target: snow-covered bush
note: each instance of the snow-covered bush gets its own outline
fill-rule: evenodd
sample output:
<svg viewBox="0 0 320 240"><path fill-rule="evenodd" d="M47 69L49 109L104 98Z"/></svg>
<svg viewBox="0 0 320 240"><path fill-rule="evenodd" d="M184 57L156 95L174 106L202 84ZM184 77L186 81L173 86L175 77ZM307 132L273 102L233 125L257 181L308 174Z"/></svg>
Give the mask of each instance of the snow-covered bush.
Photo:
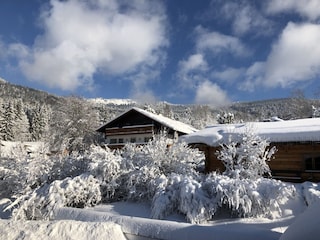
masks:
<svg viewBox="0 0 320 240"><path fill-rule="evenodd" d="M120 199L124 200L147 201L151 201L158 185L158 182L162 175L167 176L173 173L188 175L195 175L200 174L195 170L199 163L203 161L204 157L198 150L189 148L185 143L176 143L169 147L167 137L163 134L155 136L153 140L144 145L139 145L128 143L120 151L112 151L107 148L96 147L92 147L86 157L90 162L90 173L101 181L101 190L104 202L112 201Z"/></svg>
<svg viewBox="0 0 320 240"><path fill-rule="evenodd" d="M214 205L217 203L209 197L202 187L202 183L201 178L197 177L193 177L189 175L184 175L172 174L167 177L163 177L159 183L158 187L153 199L151 211L151 218L161 219L174 212L179 212L185 215L188 221L192 223L200 223L205 221L211 219L215 212L216 207Z"/></svg>
<svg viewBox="0 0 320 240"><path fill-rule="evenodd" d="M270 169L267 163L272 157L276 150L275 146L269 149L268 150L269 145L268 141L260 137L255 133L253 128L248 127L244 133L237 137L237 139L229 139L229 144L222 144L221 149L217 152L217 156L219 160L221 160L225 167L226 168L224 172L225 175L235 178L241 178L256 179L265 175L270 175Z"/></svg>
<svg viewBox="0 0 320 240"><path fill-rule="evenodd" d="M133 165L138 167L150 164L159 169L160 173L167 175L171 173L184 174L198 174L196 170L197 166L203 161L204 157L203 153L196 149L190 148L185 142L179 143L175 143L169 146L168 139L165 134L155 135L153 140L148 142L146 145L136 146L131 144L127 144L122 151L122 156Z"/></svg>
<svg viewBox="0 0 320 240"><path fill-rule="evenodd" d="M203 154L196 150L189 147L184 143L176 143L171 146L168 146L168 140L164 134L160 134L146 144L141 146L135 146L131 144L127 144L122 150L121 154L125 162L125 166L131 166L125 177L126 187L125 187L128 191L128 199L139 200L152 200L158 185L158 181L163 175L167 176L173 173L192 176L200 174L195 170L198 165L204 158Z"/></svg>
<svg viewBox="0 0 320 240"><path fill-rule="evenodd" d="M65 190L65 195L68 196L65 200L61 200L65 206L81 206L90 205L91 201L86 189L80 188L89 185L90 181L81 177L80 179L74 178L88 171L89 160L85 156L74 153L68 156L54 155L49 157L45 152L40 149L31 154L27 154L22 147L15 149L14 153L10 154L11 157L0 158L1 167L0 168L0 197L11 198L14 202L10 208L16 208L14 212L17 218L22 218L33 219L46 217L47 212L51 205L56 206L61 206L54 201L48 200L49 196L54 195L54 189L59 189L57 180L62 180L61 183L69 187ZM88 186L92 191L97 191L97 187ZM74 182L72 187L70 186L72 180ZM95 185L99 187L100 183ZM54 182L52 186L49 184ZM78 198L83 196L83 199Z"/></svg>
<svg viewBox="0 0 320 240"><path fill-rule="evenodd" d="M61 180L67 177L75 177L88 171L89 160L85 156L75 152L67 156L56 155L48 156L44 150L40 148L36 151L32 152L32 154L28 154L23 147L23 143L19 143L7 157L0 157L0 197L15 198L22 194L24 194L30 190L34 189L47 183L51 183L55 180Z"/></svg>
<svg viewBox="0 0 320 240"><path fill-rule="evenodd" d="M166 149L166 145L164 141L160 141L156 143L154 141L150 141L147 145L141 146L137 146L133 144L128 144L122 149L121 154L123 158L123 165L127 167L127 173L122 175L123 188L127 191L125 195L127 199L136 200L149 200L153 196L155 189L154 185L154 181L161 175L161 161L162 157L165 153ZM151 146L156 145L158 146Z"/></svg>
<svg viewBox="0 0 320 240"><path fill-rule="evenodd" d="M121 156L115 152L106 147L104 148L97 146L92 146L90 150L87 154L87 158L90 159L90 163L89 170L92 175L100 181L102 198L105 201L114 198L116 192L121 184L121 174L123 174L127 171L127 167L122 164L123 160Z"/></svg>
<svg viewBox="0 0 320 240"><path fill-rule="evenodd" d="M281 215L280 205L283 204L295 194L295 189L292 184L285 183L278 180L264 178L260 178L255 180L249 179L236 179L214 173L207 177L203 183L203 187L208 195L214 198L219 208L226 209L233 215L240 217L265 217L274 218Z"/></svg>
<svg viewBox="0 0 320 240"><path fill-rule="evenodd" d="M53 163L45 153L41 151L32 153L32 155L29 154L23 149L22 144L18 144L14 149L14 152L10 156L12 157L0 157L0 197L8 197L18 196L28 190L33 189L41 185L46 182L49 178L51 170Z"/></svg>
<svg viewBox="0 0 320 240"><path fill-rule="evenodd" d="M34 220L41 219L52 219L55 210L61 207L89 207L95 205L101 201L100 182L91 175L87 175L83 174L74 178L67 178L61 181L57 180L49 184L44 185L31 192L21 196L12 203L8 208L16 207L13 211L13 218L17 220L22 219Z"/></svg>
<svg viewBox="0 0 320 240"><path fill-rule="evenodd" d="M173 174L168 177L162 177L152 202L152 218L162 219L173 212L178 211L186 216L187 220L193 223L203 223L213 218L218 213L222 211L228 211L230 216L243 217L265 217L274 218L281 215L281 204L283 204L295 194L295 189L293 185L270 179L261 178L257 180L245 179L236 179L215 173L197 178L186 176Z"/></svg>
<svg viewBox="0 0 320 240"><path fill-rule="evenodd" d="M64 179L68 177L75 177L87 172L88 171L91 160L85 155L76 151L74 151L68 155L52 155L48 161L51 161L52 165L50 171L50 175L48 181L49 183L55 180L60 180Z"/></svg>

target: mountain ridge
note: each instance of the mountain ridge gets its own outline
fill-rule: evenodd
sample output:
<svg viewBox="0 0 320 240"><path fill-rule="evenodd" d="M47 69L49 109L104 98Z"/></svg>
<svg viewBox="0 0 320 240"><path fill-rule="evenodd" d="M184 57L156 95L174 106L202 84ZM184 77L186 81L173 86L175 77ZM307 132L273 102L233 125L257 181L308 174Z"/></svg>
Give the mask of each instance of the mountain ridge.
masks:
<svg viewBox="0 0 320 240"><path fill-rule="evenodd" d="M201 104L175 104L163 101L159 101L154 103L140 103L132 99L96 98L86 98L78 97L88 102L93 105L92 106L100 111L106 108L110 111L114 110L115 114L120 113L133 106L140 107L145 109L150 108L154 108L155 112L160 113L166 116L179 120L183 119L184 112L187 111L198 112L202 117L207 118L209 113L211 118L223 112L234 112L238 121L255 120L253 121L261 120L275 116L285 119L306 118L311 117L312 113L311 112L312 106L320 107L320 99L292 98L281 98L260 100L256 101L236 102L231 103L225 106L217 107L213 107L209 105ZM24 102L32 104L42 104L49 105L55 109L55 105L63 104L70 97L76 97L78 96L69 96L69 97L59 96L40 90L11 83L1 78L0 85L1 89L0 96L1 100L16 99L20 99ZM199 116L197 116L195 120L199 120Z"/></svg>

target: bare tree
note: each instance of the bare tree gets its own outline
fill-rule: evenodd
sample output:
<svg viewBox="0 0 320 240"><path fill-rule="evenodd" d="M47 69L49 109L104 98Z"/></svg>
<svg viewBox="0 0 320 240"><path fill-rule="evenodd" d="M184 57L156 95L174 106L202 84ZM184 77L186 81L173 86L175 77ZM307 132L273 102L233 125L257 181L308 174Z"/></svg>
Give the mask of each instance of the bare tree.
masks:
<svg viewBox="0 0 320 240"><path fill-rule="evenodd" d="M99 118L98 113L88 101L80 97L72 96L65 99L65 103L60 106L59 110L53 114L53 118L51 127L55 132L53 133L54 137L52 139L52 146L59 149L63 148L70 151L77 150L83 150L87 148L90 144L94 142L97 135L95 131L99 124Z"/></svg>

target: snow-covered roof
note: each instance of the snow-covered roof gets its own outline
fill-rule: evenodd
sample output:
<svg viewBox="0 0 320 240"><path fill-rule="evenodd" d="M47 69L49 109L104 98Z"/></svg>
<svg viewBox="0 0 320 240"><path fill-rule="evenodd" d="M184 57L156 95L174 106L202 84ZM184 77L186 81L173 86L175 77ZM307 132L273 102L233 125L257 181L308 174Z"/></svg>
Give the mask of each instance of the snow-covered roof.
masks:
<svg viewBox="0 0 320 240"><path fill-rule="evenodd" d="M171 119L162 115L158 115L142 109L135 107L133 107L133 109L150 118L162 124L163 125L176 131L188 134L191 133L198 131L198 130L193 127L192 126L181 122L176 120Z"/></svg>
<svg viewBox="0 0 320 240"><path fill-rule="evenodd" d="M188 134L198 131L198 130L193 127L192 126L181 122L176 120L174 120L164 116L155 114L145 110L135 107L132 108L118 117L116 119L120 117L133 110L140 113L149 118L163 125L164 126L176 131L183 133ZM115 120L114 118L114 120L113 120L99 128L98 129L97 131L100 131L105 126L114 121Z"/></svg>
<svg viewBox="0 0 320 240"><path fill-rule="evenodd" d="M264 139L266 139L271 142L305 142L309 141L314 142L320 142L320 118L311 118L307 119L303 119L271 122L253 122L237 124L222 124L211 126L197 132L186 135L181 137L181 141L191 144L192 143L202 143L211 146L219 146L220 144L227 143L229 139L236 141L237 137L240 134L252 129L255 133Z"/></svg>

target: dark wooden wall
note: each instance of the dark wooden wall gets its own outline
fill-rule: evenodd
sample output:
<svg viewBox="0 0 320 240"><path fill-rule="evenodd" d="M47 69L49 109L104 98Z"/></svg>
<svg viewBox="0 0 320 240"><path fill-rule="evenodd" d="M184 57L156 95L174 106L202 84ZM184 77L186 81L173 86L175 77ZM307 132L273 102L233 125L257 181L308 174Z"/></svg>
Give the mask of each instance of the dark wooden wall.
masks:
<svg viewBox="0 0 320 240"><path fill-rule="evenodd" d="M320 143L305 142L307 143L283 143L273 144L269 147L276 146L277 152L273 156L272 160L268 163L272 172L272 177L278 179L294 182L311 181L320 182L320 171L311 171L305 169L305 160L308 156L315 155L320 156ZM225 168L221 161L217 159L216 153L219 149L219 147L211 147L204 144L194 144L193 146L204 152L206 157L205 168L206 172L216 171L223 172Z"/></svg>

